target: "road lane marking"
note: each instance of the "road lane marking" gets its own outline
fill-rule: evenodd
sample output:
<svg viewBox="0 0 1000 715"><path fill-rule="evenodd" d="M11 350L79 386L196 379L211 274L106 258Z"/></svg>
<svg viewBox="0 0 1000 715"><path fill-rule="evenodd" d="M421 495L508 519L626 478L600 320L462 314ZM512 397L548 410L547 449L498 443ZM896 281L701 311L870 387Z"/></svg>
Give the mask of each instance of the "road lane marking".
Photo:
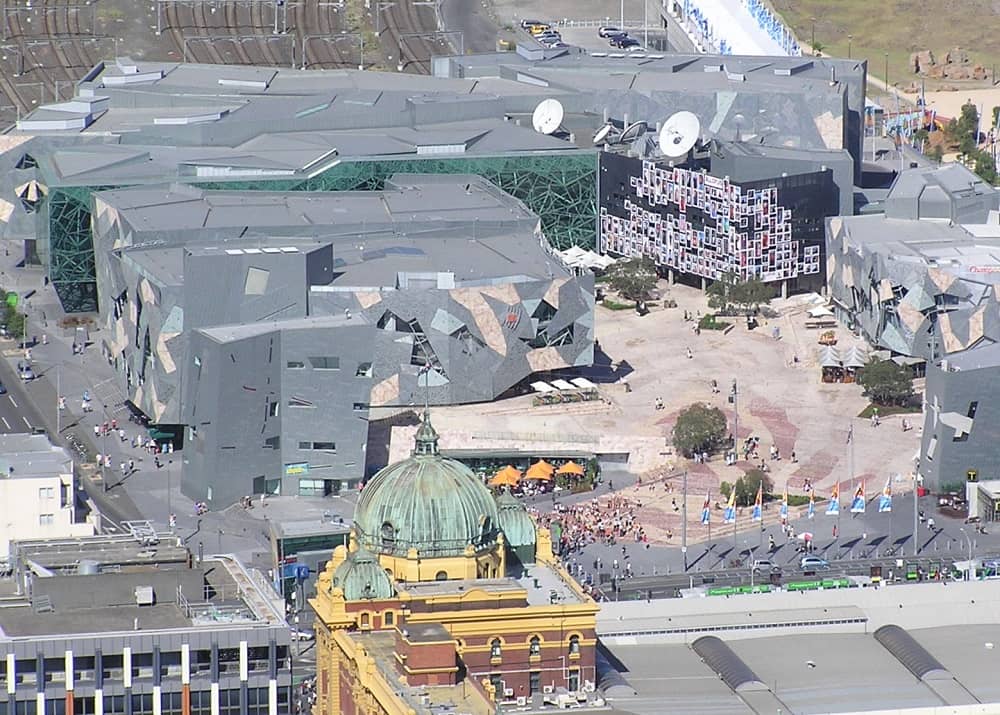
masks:
<svg viewBox="0 0 1000 715"><path fill-rule="evenodd" d="M24 421L26 425L29 429L33 429L32 425L31 424L27 419L27 418L22 416L22 420Z"/></svg>
<svg viewBox="0 0 1000 715"><path fill-rule="evenodd" d="M8 397L13 406L16 408L18 407L17 403L11 395L8 395Z"/></svg>
<svg viewBox="0 0 1000 715"><path fill-rule="evenodd" d="M10 425L6 419L7 418L1 418L7 430L10 430L11 429Z"/></svg>

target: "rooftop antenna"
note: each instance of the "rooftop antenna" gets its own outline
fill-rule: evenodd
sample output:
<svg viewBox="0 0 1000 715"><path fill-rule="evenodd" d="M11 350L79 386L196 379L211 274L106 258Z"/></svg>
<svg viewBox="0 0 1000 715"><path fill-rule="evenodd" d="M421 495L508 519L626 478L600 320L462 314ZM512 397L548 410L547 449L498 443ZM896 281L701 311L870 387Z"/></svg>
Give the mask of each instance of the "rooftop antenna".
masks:
<svg viewBox="0 0 1000 715"><path fill-rule="evenodd" d="M627 124L617 139L618 143L624 144L634 140L644 135L649 128L645 120L640 120Z"/></svg>
<svg viewBox="0 0 1000 715"><path fill-rule="evenodd" d="M536 106L532 114L532 126L536 132L546 135L551 135L557 131L562 123L565 113L563 106L559 100L550 98L542 101Z"/></svg>
<svg viewBox="0 0 1000 715"><path fill-rule="evenodd" d="M659 148L664 155L671 158L680 158L685 157L698 141L701 127L699 118L690 111L680 111L668 118L661 129L659 135Z"/></svg>

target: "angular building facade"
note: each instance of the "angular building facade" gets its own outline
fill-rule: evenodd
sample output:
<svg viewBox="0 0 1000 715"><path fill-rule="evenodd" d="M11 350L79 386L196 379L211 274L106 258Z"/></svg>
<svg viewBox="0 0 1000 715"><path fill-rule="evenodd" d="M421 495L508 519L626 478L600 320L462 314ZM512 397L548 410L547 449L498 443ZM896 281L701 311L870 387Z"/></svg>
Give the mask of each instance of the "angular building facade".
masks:
<svg viewBox="0 0 1000 715"><path fill-rule="evenodd" d="M218 507L255 493L327 495L364 478L368 408L491 401L535 373L591 364L593 356L593 277L572 275L550 250L537 216L515 199L475 176L434 177L396 176L385 191L287 194L210 192L177 185L101 192L94 203L103 352L117 369L123 394L159 425L186 424L182 489L190 496Z"/></svg>
<svg viewBox="0 0 1000 715"><path fill-rule="evenodd" d="M964 481L970 471L984 479L998 479L996 457L1000 364L1000 262L997 257L1000 246L1000 194L963 166L952 164L942 168L908 170L896 181L885 203L885 215L832 218L827 221L827 282L836 315L850 328L859 330L871 344L899 356L926 361L925 415L918 471L931 489Z"/></svg>

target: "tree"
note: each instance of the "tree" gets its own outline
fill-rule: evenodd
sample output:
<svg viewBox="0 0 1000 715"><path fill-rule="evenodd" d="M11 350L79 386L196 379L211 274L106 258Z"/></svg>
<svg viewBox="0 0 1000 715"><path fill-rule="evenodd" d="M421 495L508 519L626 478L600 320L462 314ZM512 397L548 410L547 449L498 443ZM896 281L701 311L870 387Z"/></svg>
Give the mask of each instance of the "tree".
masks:
<svg viewBox="0 0 1000 715"><path fill-rule="evenodd" d="M755 503L757 493L762 483L763 485L763 493L765 500L773 491L773 483L766 473L758 469L750 469L738 481L743 483L744 499L743 506L749 506ZM737 495L738 502L740 495L738 490Z"/></svg>
<svg viewBox="0 0 1000 715"><path fill-rule="evenodd" d="M655 287L657 279L656 266L647 256L613 264L607 272L609 286L624 298L637 301L645 300L651 290Z"/></svg>
<svg viewBox="0 0 1000 715"><path fill-rule="evenodd" d="M739 283L737 275L730 271L722 275L719 279L714 281L707 287L705 292L708 297L708 306L722 314L724 314L728 311L733 300L733 294Z"/></svg>
<svg viewBox="0 0 1000 715"><path fill-rule="evenodd" d="M933 161L940 164L943 159L943 150L941 144L935 144L930 147L926 153L926 156Z"/></svg>
<svg viewBox="0 0 1000 715"><path fill-rule="evenodd" d="M977 151L975 155L975 163L974 172L985 181L991 184L996 184L998 180L998 176L994 159L988 151Z"/></svg>
<svg viewBox="0 0 1000 715"><path fill-rule="evenodd" d="M766 285L759 277L755 277L745 282L741 282L736 288L733 298L735 302L742 306L747 315L749 315L757 312L762 304L768 303L773 296L773 292L770 286Z"/></svg>
<svg viewBox="0 0 1000 715"><path fill-rule="evenodd" d="M895 364L892 360L883 361L873 357L870 362L864 367L857 381L864 389L867 396L874 402L881 405L905 405L913 395L912 375L908 367Z"/></svg>
<svg viewBox="0 0 1000 715"><path fill-rule="evenodd" d="M718 408L699 403L695 403L681 411L673 428L672 437L674 446L688 458L697 452L713 452L723 444L727 434L727 420L722 411Z"/></svg>

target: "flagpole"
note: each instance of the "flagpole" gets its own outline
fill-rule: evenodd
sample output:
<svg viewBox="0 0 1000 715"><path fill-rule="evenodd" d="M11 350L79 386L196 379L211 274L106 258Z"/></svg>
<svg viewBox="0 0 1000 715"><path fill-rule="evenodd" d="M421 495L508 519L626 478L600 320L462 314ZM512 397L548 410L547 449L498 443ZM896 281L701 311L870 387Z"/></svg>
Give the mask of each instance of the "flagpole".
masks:
<svg viewBox="0 0 1000 715"><path fill-rule="evenodd" d="M683 497L682 506L682 550L684 571L687 572L688 568L687 551L687 500L688 496L687 489L687 481L688 473L685 469L683 473L682 484Z"/></svg>

